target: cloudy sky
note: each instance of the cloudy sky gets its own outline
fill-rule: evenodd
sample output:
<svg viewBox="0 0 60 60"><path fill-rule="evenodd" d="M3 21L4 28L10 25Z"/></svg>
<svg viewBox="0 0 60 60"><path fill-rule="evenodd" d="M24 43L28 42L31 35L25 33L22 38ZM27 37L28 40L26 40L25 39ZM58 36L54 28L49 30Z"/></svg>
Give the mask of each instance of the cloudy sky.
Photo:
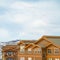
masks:
<svg viewBox="0 0 60 60"><path fill-rule="evenodd" d="M37 39L41 37L43 35L58 35L59 37L60 33L60 0L0 0L0 41L3 41L1 42L5 41L9 41L19 39Z"/></svg>

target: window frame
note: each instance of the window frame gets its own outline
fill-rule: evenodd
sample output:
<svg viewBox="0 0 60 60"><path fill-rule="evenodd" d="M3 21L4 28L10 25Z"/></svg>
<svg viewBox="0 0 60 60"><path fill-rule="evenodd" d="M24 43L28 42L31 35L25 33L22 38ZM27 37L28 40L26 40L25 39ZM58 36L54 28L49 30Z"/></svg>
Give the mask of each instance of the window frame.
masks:
<svg viewBox="0 0 60 60"><path fill-rule="evenodd" d="M25 60L25 57L20 57L20 60Z"/></svg>
<svg viewBox="0 0 60 60"><path fill-rule="evenodd" d="M14 52L12 51L7 51L6 54L10 56L14 54Z"/></svg>
<svg viewBox="0 0 60 60"><path fill-rule="evenodd" d="M28 57L28 60L32 60L32 57Z"/></svg>
<svg viewBox="0 0 60 60"><path fill-rule="evenodd" d="M47 53L50 54L52 54L52 49L47 49ZM49 50L50 50L50 51L49 52Z"/></svg>
<svg viewBox="0 0 60 60"><path fill-rule="evenodd" d="M34 50L34 54L40 54L41 52L41 48L35 48Z"/></svg>
<svg viewBox="0 0 60 60"><path fill-rule="evenodd" d="M60 60L60 58L55 58L55 60Z"/></svg>
<svg viewBox="0 0 60 60"><path fill-rule="evenodd" d="M54 60L52 58L48 58L48 60Z"/></svg>
<svg viewBox="0 0 60 60"><path fill-rule="evenodd" d="M14 60L14 59L9 57L9 58L6 59L8 60Z"/></svg>
<svg viewBox="0 0 60 60"><path fill-rule="evenodd" d="M54 54L59 54L59 48L54 48Z"/></svg>
<svg viewBox="0 0 60 60"><path fill-rule="evenodd" d="M28 53L32 53L32 49L30 48L28 48Z"/></svg>
<svg viewBox="0 0 60 60"><path fill-rule="evenodd" d="M20 45L20 53L24 53L25 52L25 48L24 50L25 46L24 45Z"/></svg>

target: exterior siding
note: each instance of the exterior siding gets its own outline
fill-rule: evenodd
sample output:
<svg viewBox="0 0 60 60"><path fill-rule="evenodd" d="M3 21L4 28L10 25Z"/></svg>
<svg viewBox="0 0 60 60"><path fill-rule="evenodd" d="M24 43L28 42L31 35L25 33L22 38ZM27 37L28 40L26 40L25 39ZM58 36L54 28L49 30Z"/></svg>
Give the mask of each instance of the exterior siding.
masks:
<svg viewBox="0 0 60 60"><path fill-rule="evenodd" d="M52 60L55 60L55 58L59 58L60 60L60 48L57 47L53 45L52 45L48 47L47 50L50 49L51 49L52 53L50 54L48 54L48 51L46 57L47 55L47 60L48 60L48 58L52 58ZM55 49L59 49L59 53L55 53L54 49L55 51Z"/></svg>
<svg viewBox="0 0 60 60"><path fill-rule="evenodd" d="M35 41L20 41L19 44L18 42L16 46L12 45L4 46L2 49L2 56L3 60L7 60L7 58L13 58L13 60L56 60L60 59L60 46L55 45L44 37L42 38L35 43ZM10 56L7 55L8 50L9 51L13 51L15 53ZM48 53L49 48L51 51L51 53ZM55 51L59 51L57 52L55 54ZM55 38L55 40L56 40L56 39ZM31 49L31 50L30 51L30 49ZM41 50L41 51L40 52L40 50ZM50 52L50 51L49 50L49 52Z"/></svg>

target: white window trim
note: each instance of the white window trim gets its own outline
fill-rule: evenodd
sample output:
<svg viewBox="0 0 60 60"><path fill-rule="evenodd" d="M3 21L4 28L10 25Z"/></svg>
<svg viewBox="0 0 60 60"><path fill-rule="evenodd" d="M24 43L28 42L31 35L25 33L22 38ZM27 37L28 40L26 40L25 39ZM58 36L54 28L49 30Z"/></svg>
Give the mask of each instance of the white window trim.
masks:
<svg viewBox="0 0 60 60"><path fill-rule="evenodd" d="M59 58L55 58L55 60L60 60Z"/></svg>
<svg viewBox="0 0 60 60"><path fill-rule="evenodd" d="M25 57L20 57L20 60L25 60Z"/></svg>
<svg viewBox="0 0 60 60"><path fill-rule="evenodd" d="M24 53L25 49L24 50L25 46L21 45L20 48L20 53Z"/></svg>
<svg viewBox="0 0 60 60"><path fill-rule="evenodd" d="M48 60L52 60L52 58L48 58Z"/></svg>
<svg viewBox="0 0 60 60"><path fill-rule="evenodd" d="M32 60L32 58L30 57L28 57L28 60Z"/></svg>

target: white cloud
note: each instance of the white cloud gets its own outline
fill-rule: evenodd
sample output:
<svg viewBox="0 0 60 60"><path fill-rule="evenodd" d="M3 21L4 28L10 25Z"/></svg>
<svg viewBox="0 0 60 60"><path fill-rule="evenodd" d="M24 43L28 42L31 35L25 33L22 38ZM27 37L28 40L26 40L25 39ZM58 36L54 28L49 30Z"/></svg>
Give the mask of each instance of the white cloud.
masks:
<svg viewBox="0 0 60 60"><path fill-rule="evenodd" d="M36 20L35 22L34 20L30 26L35 27L47 26L49 24L47 22L40 20Z"/></svg>
<svg viewBox="0 0 60 60"><path fill-rule="evenodd" d="M0 38L8 38L9 37L9 33L6 29L0 28Z"/></svg>
<svg viewBox="0 0 60 60"><path fill-rule="evenodd" d="M11 37L10 35L9 39L21 38L20 37L23 39L24 38L31 38L29 39L34 38L36 38L37 35L38 39L40 35L49 34L53 34L53 32L56 32L60 30L60 29L58 29L56 28L58 27L54 28L56 25L53 24L53 23L57 23L58 25L58 21L60 21L56 19L60 19L59 16L60 18L59 13L60 11L57 4L55 3L57 2L45 1L40 2L36 2L30 3L32 2L28 2L18 1L20 2L14 1L16 2L12 2L12 3L7 5L9 8L7 12L5 12L5 14L0 16L0 20L8 22L7 21L10 23L12 22L14 24L18 23L17 24L17 25L21 24L22 26L20 27L23 27L19 30L21 31L17 30L17 28L15 28L19 33L17 37L15 36L17 35L13 35L16 37ZM7 37L8 36L9 36L8 32L9 31L5 32L7 30L2 29L4 30L1 30L6 34L8 34L6 36L3 34L2 33L1 31L1 35L2 34L1 36L3 36ZM17 27L19 28L18 25ZM52 23L52 25L50 24Z"/></svg>
<svg viewBox="0 0 60 60"><path fill-rule="evenodd" d="M18 36L24 36L28 34L25 32L19 32Z"/></svg>
<svg viewBox="0 0 60 60"><path fill-rule="evenodd" d="M25 2L15 2L13 3L12 3L10 7L14 9L22 9L31 8L32 6L32 4Z"/></svg>
<svg viewBox="0 0 60 60"><path fill-rule="evenodd" d="M26 9L30 8L28 9L33 8L46 8L50 7L51 8L55 6L58 6L54 4L57 4L54 2L48 1L50 2L46 1L47 2L44 1L32 3L30 2L24 2L22 1L18 2L20 1L16 2L18 1L14 2L10 5L10 8L15 9Z"/></svg>
<svg viewBox="0 0 60 60"><path fill-rule="evenodd" d="M22 23L26 21L30 18L29 16L25 14L26 15L22 14L14 14L16 15L12 15L13 19L12 22L17 23Z"/></svg>
<svg viewBox="0 0 60 60"><path fill-rule="evenodd" d="M55 5L55 3L50 4L52 3L50 2L39 2L35 3L23 2L19 1L21 2L14 2L8 7L11 9L8 13L7 11L6 13L3 17L9 21L15 23L19 23L17 24L22 23L24 23L29 21L30 24L30 21L37 20L42 21L43 20L47 21L47 20L51 21L49 19L52 17L50 16L54 14L52 12L54 11L50 10L52 11L48 10L50 8L51 10L51 7ZM45 10L45 8L49 8L48 9ZM40 23L42 24L41 21ZM43 23L45 23L44 21ZM49 12L50 12L50 13L49 14ZM37 23L36 22L36 24L37 24Z"/></svg>
<svg viewBox="0 0 60 60"><path fill-rule="evenodd" d="M45 21L49 20L51 18L51 15L54 15L52 10L48 10L51 9L52 7L54 7L55 3L52 2L37 2L37 3L33 3L33 4L32 3L28 3L28 2L15 2L11 4L11 6L10 7L12 10L15 10L14 11L7 14L12 14L10 15L12 19L11 20L12 22L15 22L15 23L21 23L26 21L33 21L33 20L37 20L38 19L38 20L45 20ZM15 11L15 13L13 13ZM16 12L18 12L17 14ZM45 9L46 8L46 9ZM19 12L18 12L19 11ZM44 17L45 16L45 17Z"/></svg>

